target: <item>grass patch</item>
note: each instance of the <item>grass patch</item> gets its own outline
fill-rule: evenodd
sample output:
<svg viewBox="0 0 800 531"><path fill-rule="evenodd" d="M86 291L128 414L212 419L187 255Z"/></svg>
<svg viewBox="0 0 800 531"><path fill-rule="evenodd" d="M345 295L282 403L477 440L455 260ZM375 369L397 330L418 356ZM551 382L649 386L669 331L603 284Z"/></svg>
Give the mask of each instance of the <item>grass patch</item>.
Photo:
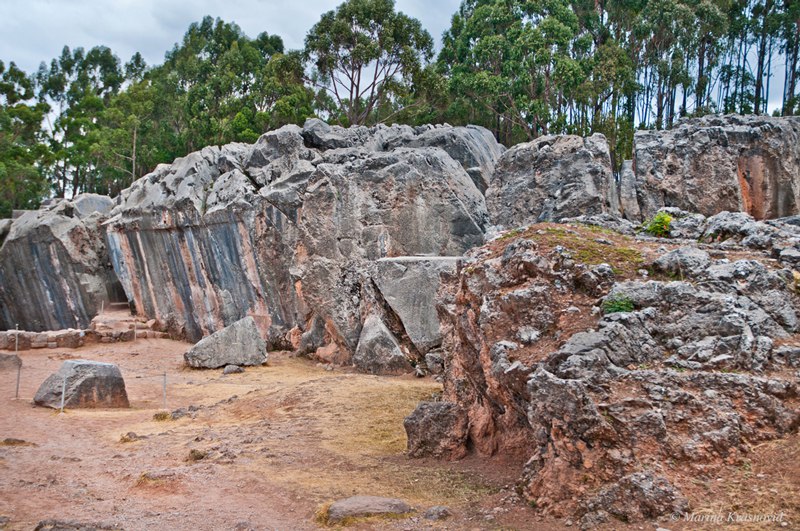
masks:
<svg viewBox="0 0 800 531"><path fill-rule="evenodd" d="M137 441L145 438L147 437L137 435L137 434L133 432L129 432L125 434L123 434L120 438L120 443L129 443Z"/></svg>
<svg viewBox="0 0 800 531"><path fill-rule="evenodd" d="M602 306L604 314L618 313L623 312L631 312L635 309L633 301L628 296L620 294L607 297L603 302Z"/></svg>
<svg viewBox="0 0 800 531"><path fill-rule="evenodd" d="M524 232L524 228L515 228L503 234L496 239L499 241L503 241L511 239L516 237L520 235Z"/></svg>
<svg viewBox="0 0 800 531"><path fill-rule="evenodd" d="M191 462L195 462L200 461L204 459L208 456L208 452L196 449L192 449L189 454L187 461Z"/></svg>
<svg viewBox="0 0 800 531"><path fill-rule="evenodd" d="M6 438L0 441L0 446L7 447L35 446L37 446L36 444L31 442L20 439L14 438Z"/></svg>
<svg viewBox="0 0 800 531"><path fill-rule="evenodd" d="M575 261L588 265L598 265L602 263L608 263L613 269L615 274L627 277L635 276L645 262L644 258L640 250L623 244L625 242L630 241L627 237L608 231L608 235L614 235L623 242L613 241L614 245L610 245L596 241L593 236L592 231L583 226L576 230L559 227L546 226L542 230L543 234L531 234L530 238L536 241L542 240L550 246L560 245L568 249Z"/></svg>
<svg viewBox="0 0 800 531"><path fill-rule="evenodd" d="M350 397L352 412L341 419L340 424L332 434L337 448L350 448L362 454L383 455L402 454L406 449L406 435L402 420L413 411L420 402L429 399L433 391L440 389L423 382L417 386L416 382L396 386L376 382L365 389L352 389Z"/></svg>
<svg viewBox="0 0 800 531"><path fill-rule="evenodd" d="M159 411L153 415L153 420L158 422L162 422L171 420L172 418L171 413L167 411Z"/></svg>
<svg viewBox="0 0 800 531"><path fill-rule="evenodd" d="M156 487L161 486L175 478L172 474L163 472L145 472L140 475L135 484L136 487Z"/></svg>
<svg viewBox="0 0 800 531"><path fill-rule="evenodd" d="M329 510L333 502L326 502L318 507L315 512L314 517L314 521L319 524L324 526L328 525L329 515Z"/></svg>

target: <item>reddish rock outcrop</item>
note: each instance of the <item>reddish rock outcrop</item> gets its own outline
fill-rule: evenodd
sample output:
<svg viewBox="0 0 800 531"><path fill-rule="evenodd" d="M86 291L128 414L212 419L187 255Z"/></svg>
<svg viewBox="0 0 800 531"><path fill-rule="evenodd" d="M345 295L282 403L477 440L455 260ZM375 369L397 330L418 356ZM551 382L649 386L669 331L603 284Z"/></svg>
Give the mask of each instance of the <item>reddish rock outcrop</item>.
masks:
<svg viewBox="0 0 800 531"><path fill-rule="evenodd" d="M472 450L480 455L513 454L526 459L521 482L523 495L539 510L554 515L576 515L587 529L612 519L632 521L687 511L688 503L682 491L699 474L708 474L747 455L750 445L794 432L800 425L800 393L792 367L797 364L800 301L791 262L782 267L757 249L798 244L791 224L752 222L745 235L730 233L728 242L663 249L671 243L627 236L584 225L538 225L505 234L485 246L468 252L457 279L440 290L440 314L443 322L445 374L442 409L464 415L450 432L429 428L427 437L418 419L429 417L427 402L410 417L409 452L415 456L420 448L447 448L446 457ZM723 230L727 213L702 221L700 233ZM739 247L734 259L725 256L733 241L753 247ZM466 438L458 439L464 423L468 425Z"/></svg>
<svg viewBox="0 0 800 531"><path fill-rule="evenodd" d="M642 217L649 218L661 207L674 207L708 216L724 211L743 211L758 219L770 219L800 214L800 117L741 116L731 115L682 120L673 129L662 131L638 131L634 139L633 165L635 176L635 191Z"/></svg>

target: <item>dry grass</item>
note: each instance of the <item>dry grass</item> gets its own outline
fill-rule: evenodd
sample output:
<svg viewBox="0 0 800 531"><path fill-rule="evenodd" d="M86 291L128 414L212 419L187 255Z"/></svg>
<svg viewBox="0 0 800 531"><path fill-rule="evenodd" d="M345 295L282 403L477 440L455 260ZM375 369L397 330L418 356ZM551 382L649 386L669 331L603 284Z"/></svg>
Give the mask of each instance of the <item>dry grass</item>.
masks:
<svg viewBox="0 0 800 531"><path fill-rule="evenodd" d="M170 412L166 411L158 411L160 412L156 412L153 416L153 420L158 422L162 422L172 420L172 417Z"/></svg>
<svg viewBox="0 0 800 531"><path fill-rule="evenodd" d="M346 393L349 397L341 419L325 427L324 433L328 438L327 447L341 453L342 451L355 455L383 455L402 454L406 449L406 436L403 424L404 418L410 414L421 401L428 399L436 392L441 390L441 386L430 380L375 379L367 382L360 382L360 386L348 386L343 389L334 389L334 396Z"/></svg>
<svg viewBox="0 0 800 531"><path fill-rule="evenodd" d="M0 441L0 446L8 447L29 446L37 446L36 444L31 442L20 439L14 438L6 438Z"/></svg>
<svg viewBox="0 0 800 531"><path fill-rule="evenodd" d="M560 246L566 248L576 262L588 265L598 265L602 263L608 263L620 277L631 278L637 276L638 270L646 266L647 262L642 250L649 246L632 238L601 227L578 224L539 223L523 229L515 229L500 236L490 245L496 256L502 253L506 246L516 239L523 238L532 240L545 250Z"/></svg>
<svg viewBox="0 0 800 531"><path fill-rule="evenodd" d="M780 527L780 521L788 522L787 528L796 529L800 526L800 437L796 434L788 438L767 442L754 447L748 459L743 460L736 466L729 467L717 478L707 481L697 481L692 514L722 517L724 526L741 530L755 530ZM727 521L729 514L753 516L783 516L778 522L746 522L735 524ZM719 529L721 525L712 523L699 523L695 528L707 530Z"/></svg>

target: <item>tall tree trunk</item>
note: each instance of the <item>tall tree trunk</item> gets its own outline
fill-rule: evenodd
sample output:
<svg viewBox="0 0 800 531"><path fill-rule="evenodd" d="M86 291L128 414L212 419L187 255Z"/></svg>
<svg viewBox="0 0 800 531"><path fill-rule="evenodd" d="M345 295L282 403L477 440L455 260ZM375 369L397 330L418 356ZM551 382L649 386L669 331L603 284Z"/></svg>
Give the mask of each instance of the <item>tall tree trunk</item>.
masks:
<svg viewBox="0 0 800 531"><path fill-rule="evenodd" d="M759 39L759 43L757 53L757 64L755 80L754 111L757 115L761 113L762 99L766 99L766 95L763 94L764 88L764 84L763 80L765 67L768 36L768 22L769 16L772 6L772 0L765 0L764 8L762 16L763 17Z"/></svg>
<svg viewBox="0 0 800 531"><path fill-rule="evenodd" d="M706 41L705 37L701 39L698 55L698 73L696 87L696 102L695 111L701 111L704 107L704 98L706 81L705 78L705 69Z"/></svg>

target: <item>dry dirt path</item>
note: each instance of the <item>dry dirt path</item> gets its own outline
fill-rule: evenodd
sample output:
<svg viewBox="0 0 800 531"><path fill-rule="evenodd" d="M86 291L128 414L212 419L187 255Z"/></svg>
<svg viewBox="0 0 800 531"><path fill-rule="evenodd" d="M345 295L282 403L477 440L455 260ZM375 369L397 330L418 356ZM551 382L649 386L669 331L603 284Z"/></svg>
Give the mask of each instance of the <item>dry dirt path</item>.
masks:
<svg viewBox="0 0 800 531"><path fill-rule="evenodd" d="M14 399L15 372L0 372L0 441L10 438L26 441L26 445L0 444L0 515L9 518L6 529L31 529L40 521L52 518L114 525L128 530L149 529L320 529L314 518L317 507L326 502L356 494L400 497L422 511L435 504L452 507L455 518L434 524L420 518L366 521L353 526L357 529L547 529L554 523L535 519L524 505L502 503L512 492L504 489L518 474L521 464L474 460L451 463L406 459L402 419L421 401L440 391L440 385L428 379L376 377L323 368L285 353L272 354L268 367L248 368L244 374L222 375L222 370L202 371L183 369L182 354L189 347L185 343L151 339L132 343L94 344L74 350L36 350L21 352L23 366L19 401ZM132 408L125 410L69 410L63 414L30 405L38 385L66 359L82 358L118 363L124 376ZM176 420L155 421L153 415L162 409L162 377L167 372L167 409L184 409L188 415ZM131 431L142 439L124 443L122 436Z"/></svg>

